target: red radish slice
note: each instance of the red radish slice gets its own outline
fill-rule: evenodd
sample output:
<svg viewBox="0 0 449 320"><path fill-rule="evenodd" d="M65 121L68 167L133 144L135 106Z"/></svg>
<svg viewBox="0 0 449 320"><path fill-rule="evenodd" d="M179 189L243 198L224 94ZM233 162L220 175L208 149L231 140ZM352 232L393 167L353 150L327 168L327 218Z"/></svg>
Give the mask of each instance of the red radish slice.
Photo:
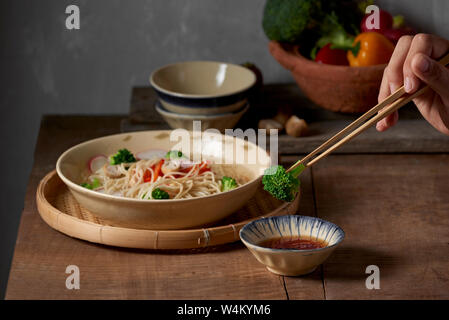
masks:
<svg viewBox="0 0 449 320"><path fill-rule="evenodd" d="M104 165L108 163L108 159L106 156L102 155L98 155L91 158L88 163L88 167L91 173L93 173L97 171L103 167Z"/></svg>
<svg viewBox="0 0 449 320"><path fill-rule="evenodd" d="M159 149L149 149L151 150L142 151L136 154L137 159L142 160L147 160L155 158L165 158L167 151Z"/></svg>

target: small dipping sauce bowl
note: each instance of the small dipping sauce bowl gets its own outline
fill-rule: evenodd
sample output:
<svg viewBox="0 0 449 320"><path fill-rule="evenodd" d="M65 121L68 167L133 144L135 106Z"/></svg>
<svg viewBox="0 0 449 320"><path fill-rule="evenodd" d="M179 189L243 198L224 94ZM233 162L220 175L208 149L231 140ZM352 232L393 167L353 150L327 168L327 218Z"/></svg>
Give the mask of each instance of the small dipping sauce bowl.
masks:
<svg viewBox="0 0 449 320"><path fill-rule="evenodd" d="M279 216L259 219L246 224L240 231L240 238L257 260L266 266L268 270L276 274L288 276L295 276L304 275L312 272L321 264L325 261L341 242L345 235L344 231L338 226L330 222L318 218L305 216L293 215ZM307 248L303 249L292 248L299 245Z"/></svg>

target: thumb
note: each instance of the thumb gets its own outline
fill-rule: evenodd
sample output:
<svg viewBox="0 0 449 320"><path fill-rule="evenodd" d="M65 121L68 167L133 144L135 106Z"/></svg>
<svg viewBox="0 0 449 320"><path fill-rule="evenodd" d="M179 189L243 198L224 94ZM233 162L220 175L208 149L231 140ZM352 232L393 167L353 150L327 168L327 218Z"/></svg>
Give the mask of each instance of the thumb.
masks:
<svg viewBox="0 0 449 320"><path fill-rule="evenodd" d="M442 65L436 61L423 54L416 54L411 63L412 70L417 77L427 84L439 95L443 98L449 99L449 69Z"/></svg>

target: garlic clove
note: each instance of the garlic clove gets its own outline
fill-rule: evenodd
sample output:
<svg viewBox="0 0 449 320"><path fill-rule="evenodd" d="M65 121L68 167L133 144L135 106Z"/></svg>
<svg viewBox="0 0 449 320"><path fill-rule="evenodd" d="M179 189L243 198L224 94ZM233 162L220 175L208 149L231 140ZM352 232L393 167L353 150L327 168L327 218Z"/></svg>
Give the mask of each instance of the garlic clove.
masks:
<svg viewBox="0 0 449 320"><path fill-rule="evenodd" d="M298 118L297 116L293 115L288 120L286 124L286 131L288 135L294 137L298 137L302 136L306 133L308 126L305 120L303 119Z"/></svg>

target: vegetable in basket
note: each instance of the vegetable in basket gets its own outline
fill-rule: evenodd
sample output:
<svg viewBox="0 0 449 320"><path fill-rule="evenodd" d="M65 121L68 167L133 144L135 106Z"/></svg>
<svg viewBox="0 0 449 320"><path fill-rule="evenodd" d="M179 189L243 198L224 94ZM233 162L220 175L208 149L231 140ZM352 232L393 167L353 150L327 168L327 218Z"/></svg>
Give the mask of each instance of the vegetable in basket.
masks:
<svg viewBox="0 0 449 320"><path fill-rule="evenodd" d="M386 37L379 33L375 32L365 32L360 34L355 38L353 47L348 52L347 56L350 66L368 66L388 63L394 50L394 45Z"/></svg>
<svg viewBox="0 0 449 320"><path fill-rule="evenodd" d="M354 34L358 31L358 27L364 14L359 7L359 1L351 0L267 0L265 6L262 24L266 35L271 40L293 44L300 44L300 50L304 55L309 56L312 48L314 48L318 40L324 36L328 36L329 32L329 24L322 22L338 17L339 25L349 34ZM346 41L347 45L352 43L351 39ZM323 43L322 47L328 43Z"/></svg>

